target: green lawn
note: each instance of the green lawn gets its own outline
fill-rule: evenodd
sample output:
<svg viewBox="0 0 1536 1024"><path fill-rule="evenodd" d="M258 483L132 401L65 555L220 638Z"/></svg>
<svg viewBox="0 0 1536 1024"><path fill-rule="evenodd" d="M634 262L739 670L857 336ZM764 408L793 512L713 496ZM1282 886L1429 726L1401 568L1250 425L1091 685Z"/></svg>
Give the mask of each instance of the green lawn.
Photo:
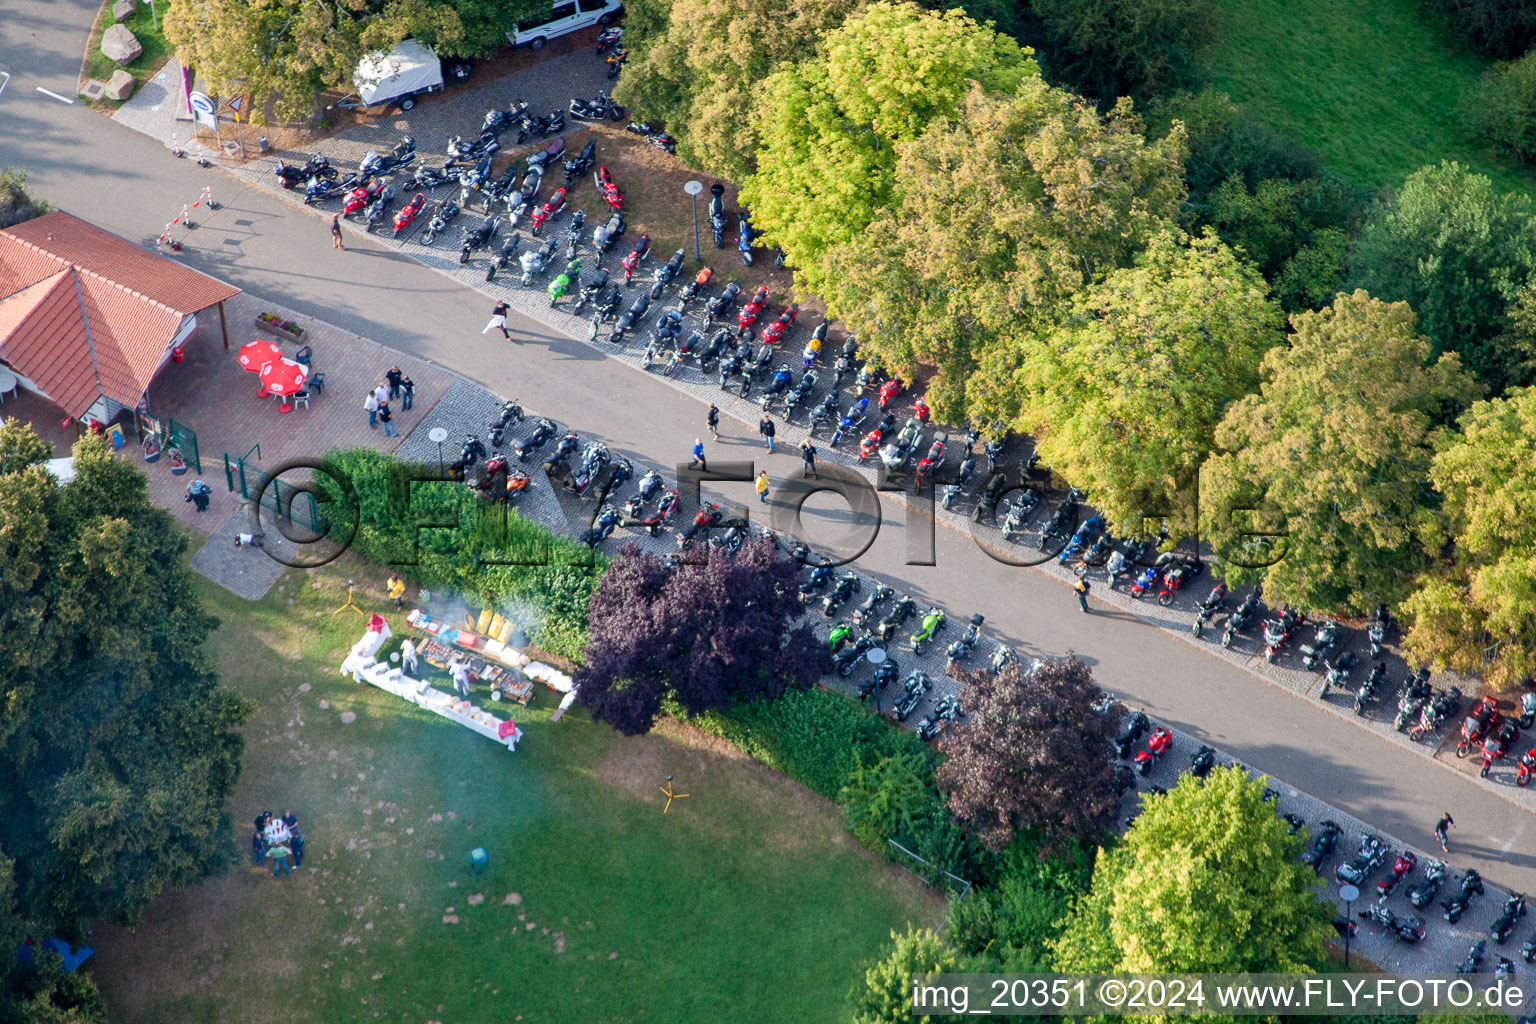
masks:
<svg viewBox="0 0 1536 1024"><path fill-rule="evenodd" d="M1259 120L1293 133L1320 151L1335 171L1366 186L1395 186L1417 167L1451 158L1490 176L1503 189L1531 191L1531 173L1477 146L1458 125L1458 110L1464 95L1477 83L1486 63L1458 46L1443 20L1420 0L1219 0L1225 18L1219 38L1206 58L1211 84L1229 94Z"/></svg>
<svg viewBox="0 0 1536 1024"><path fill-rule="evenodd" d="M173 54L174 49L165 38L157 24L157 19L147 0L141 0L138 10L123 22L139 41L143 48L142 54L124 69L132 74L140 86L156 73ZM118 66L100 52L101 38L106 29L116 23L111 10L111 0L107 0L101 8L88 38L83 65L83 78L108 81ZM162 19L168 5L157 0ZM111 101L101 101L108 107L114 109L120 104Z"/></svg>
<svg viewBox="0 0 1536 1024"><path fill-rule="evenodd" d="M846 992L892 928L914 921L937 925L943 906L905 875L857 847L829 803L702 734L673 726L647 738L625 739L576 712L552 724L553 695L541 686L530 709L517 709L526 737L515 754L367 685L344 680L334 668L363 627L359 616L330 614L345 598L338 580L354 566L319 575L290 572L266 600L252 606L209 584L204 597L225 623L211 646L228 683L260 705L248 729L244 774L231 810L241 851L249 851L250 819L261 808L298 813L307 842L304 870L278 880L246 861L228 875L158 900L137 933L98 927L91 969L119 1020L132 1022L405 1020L410 1022L833 1021L846 1017ZM669 773L689 795L664 816L657 787ZM491 851L491 867L479 877L469 869L469 851L479 844ZM383 607L375 580L363 607Z"/></svg>

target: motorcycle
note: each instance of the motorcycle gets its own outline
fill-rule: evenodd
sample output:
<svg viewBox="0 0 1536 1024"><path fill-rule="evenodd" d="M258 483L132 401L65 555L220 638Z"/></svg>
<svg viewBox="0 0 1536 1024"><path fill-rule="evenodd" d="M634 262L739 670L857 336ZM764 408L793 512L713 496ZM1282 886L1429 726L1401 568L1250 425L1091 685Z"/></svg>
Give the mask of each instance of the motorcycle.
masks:
<svg viewBox="0 0 1536 1024"><path fill-rule="evenodd" d="M861 590L862 582L857 573L846 571L838 576L832 588L824 597L822 603L822 612L825 618L832 618L835 611L842 604L853 594Z"/></svg>
<svg viewBox="0 0 1536 1024"><path fill-rule="evenodd" d="M895 634L900 625L915 613L916 606L914 599L907 595L902 595L896 601L871 632L883 641L889 641Z"/></svg>
<svg viewBox="0 0 1536 1024"><path fill-rule="evenodd" d="M1445 910L1444 916L1447 921L1454 924L1459 920L1469 906L1473 897L1483 894L1484 886L1479 873L1474 869L1468 869L1464 875L1455 894L1440 902L1440 906Z"/></svg>
<svg viewBox="0 0 1536 1024"><path fill-rule="evenodd" d="M852 676L868 650L881 646L873 636L865 635L857 638L850 644L834 652L832 660L834 668L840 676L846 678ZM848 638L852 640L852 628L843 623L839 625L847 630Z"/></svg>
<svg viewBox="0 0 1536 1024"><path fill-rule="evenodd" d="M1441 884L1447 875L1447 868L1443 861L1432 859L1426 863L1422 879L1406 889L1405 893L1410 904L1417 909L1422 909L1432 903Z"/></svg>
<svg viewBox="0 0 1536 1024"><path fill-rule="evenodd" d="M630 121L626 126L626 131L642 136L653 146L665 152L676 153L676 139L666 132L653 128L648 124L635 121Z"/></svg>
<svg viewBox="0 0 1536 1024"><path fill-rule="evenodd" d="M624 234L626 227L624 219L621 214L616 212L611 214L608 220L594 229L592 239L594 248L599 252L607 252L615 241Z"/></svg>
<svg viewBox="0 0 1536 1024"><path fill-rule="evenodd" d="M407 191L424 190L430 190L458 181L458 176L450 172L450 168L446 165L441 168L433 168L419 167L403 182L403 186Z"/></svg>
<svg viewBox="0 0 1536 1024"><path fill-rule="evenodd" d="M1000 643L996 646L989 664L989 670L995 674L1003 672L1009 665L1017 661L1017 655L1012 647Z"/></svg>
<svg viewBox="0 0 1536 1024"><path fill-rule="evenodd" d="M462 240L459 258L460 265L467 263L472 252L489 244L499 225L499 219L493 216L487 216L481 224L473 229L466 228Z"/></svg>
<svg viewBox="0 0 1536 1024"><path fill-rule="evenodd" d="M1525 787L1536 774L1536 747L1534 747L1519 758L1515 781L1516 786Z"/></svg>
<svg viewBox="0 0 1536 1024"><path fill-rule="evenodd" d="M383 175L410 165L416 158L416 144L412 136L408 134L403 136L400 142L394 146L390 154L382 157L370 149L359 164L359 174L363 176L372 175Z"/></svg>
<svg viewBox="0 0 1536 1024"><path fill-rule="evenodd" d="M589 140L577 157L563 162L563 168L565 176L564 186L568 189L572 187L576 179L582 177L591 170L595 162L596 140Z"/></svg>
<svg viewBox="0 0 1536 1024"><path fill-rule="evenodd" d="M604 91L600 91L590 101L572 97L568 108L568 112L572 120L583 121L600 121L606 118L615 121L622 120L626 112L625 108L618 106Z"/></svg>
<svg viewBox="0 0 1536 1024"><path fill-rule="evenodd" d="M723 248L726 223L723 197L725 190L725 186L717 182L711 186L710 191L712 197L709 208L709 221L714 243L717 249Z"/></svg>
<svg viewBox="0 0 1536 1024"><path fill-rule="evenodd" d="M1334 620L1329 619L1324 621L1316 630L1311 644L1302 644L1299 648L1302 655L1302 663L1304 668L1311 670L1326 659L1339 642L1339 626Z"/></svg>
<svg viewBox="0 0 1536 1024"><path fill-rule="evenodd" d="M1124 727L1115 740L1116 757L1121 760L1125 760L1141 736L1145 734L1150 726L1149 720L1143 711L1135 710L1127 718Z"/></svg>
<svg viewBox="0 0 1536 1024"><path fill-rule="evenodd" d="M889 407L902 388L902 383L899 377L893 377L882 383L878 390L878 405L882 412L888 411Z"/></svg>
<svg viewBox="0 0 1536 1024"><path fill-rule="evenodd" d="M1350 671L1356 659L1353 652L1345 652L1332 663L1324 662L1325 672L1318 699L1326 699L1333 687L1346 688L1348 684Z"/></svg>
<svg viewBox="0 0 1536 1024"><path fill-rule="evenodd" d="M679 298L682 304L686 306L696 299L701 299L707 290L713 273L709 267L703 267L692 281L679 290Z"/></svg>
<svg viewBox="0 0 1536 1024"><path fill-rule="evenodd" d="M685 257L685 251L679 248L665 265L657 267L653 273L653 284L651 290L651 299L659 300L665 287L680 273Z"/></svg>
<svg viewBox="0 0 1536 1024"><path fill-rule="evenodd" d="M831 569L825 566L814 566L805 581L799 585L798 590L803 599L819 592L831 578Z"/></svg>
<svg viewBox="0 0 1536 1024"><path fill-rule="evenodd" d="M593 525L578 538L581 543L589 547L597 547L610 536L623 519L621 513L611 505L603 507L594 520Z"/></svg>
<svg viewBox="0 0 1536 1024"><path fill-rule="evenodd" d="M1518 721L1520 729L1529 729L1536 720L1536 693L1528 691L1520 696L1520 711L1518 715Z"/></svg>
<svg viewBox="0 0 1536 1024"><path fill-rule="evenodd" d="M706 502L700 509L691 524L679 532L678 543L679 548L685 547L699 533L720 524L723 519L723 514L718 505Z"/></svg>
<svg viewBox="0 0 1536 1024"><path fill-rule="evenodd" d="M426 230L422 233L421 244L430 246L451 220L458 216L461 208L451 199L441 202L429 221Z"/></svg>
<svg viewBox="0 0 1536 1024"><path fill-rule="evenodd" d="M532 234L537 235L544 224L559 214L565 205L566 189L562 187L554 192L549 199L533 212L531 230Z"/></svg>
<svg viewBox="0 0 1536 1024"><path fill-rule="evenodd" d="M1192 626L1192 632L1198 639L1202 634L1204 625L1224 603L1228 593L1228 589L1225 583L1218 583L1212 590L1204 601L1198 606L1196 618Z"/></svg>
<svg viewBox="0 0 1536 1024"><path fill-rule="evenodd" d="M975 613L970 617L968 626L962 635L950 644L946 652L946 672L952 675L956 666L969 658L980 638L980 629L985 617L981 613Z"/></svg>
<svg viewBox="0 0 1536 1024"><path fill-rule="evenodd" d="M1293 611L1287 606L1282 606L1280 613L1275 619L1267 620L1263 626L1265 646L1264 654L1267 661L1273 663L1290 636L1292 630L1301 620L1300 614Z"/></svg>
<svg viewBox="0 0 1536 1024"><path fill-rule="evenodd" d="M623 195L621 190L617 185L606 165L600 165L598 169L594 174L594 183L607 204L615 211L621 211Z"/></svg>
<svg viewBox="0 0 1536 1024"><path fill-rule="evenodd" d="M1420 678L1416 677L1404 683L1399 693L1397 714L1394 720L1394 728L1401 733L1419 717L1434 692L1427 682Z"/></svg>
<svg viewBox="0 0 1536 1024"><path fill-rule="evenodd" d="M1224 648L1229 648L1235 638L1255 613L1262 593L1262 587L1257 587L1249 593L1233 612L1226 622L1221 643Z"/></svg>
<svg viewBox="0 0 1536 1024"><path fill-rule="evenodd" d="M711 323L725 315L733 308L740 293L740 282L730 281L722 292L708 303L706 309L706 322Z"/></svg>
<svg viewBox="0 0 1536 1024"><path fill-rule="evenodd" d="M1459 688L1453 686L1433 697L1420 713L1419 723L1409 730L1410 738L1416 740L1438 729L1446 719L1456 714L1460 710L1462 694Z"/></svg>
<svg viewBox="0 0 1536 1024"><path fill-rule="evenodd" d="M1369 625L1367 632L1370 648L1370 655L1374 660L1384 656L1384 643L1387 630L1390 624L1390 615L1384 602L1377 606L1374 616Z"/></svg>
<svg viewBox="0 0 1536 1024"><path fill-rule="evenodd" d="M596 53L603 54L611 44L617 43L622 37L624 28L616 26L604 29L599 35L596 42Z"/></svg>
<svg viewBox="0 0 1536 1024"><path fill-rule="evenodd" d="M1385 681L1386 671L1384 663L1377 663L1373 666L1372 670L1358 688L1354 700L1354 714L1363 715L1365 708L1376 698L1380 685Z"/></svg>
<svg viewBox="0 0 1536 1024"><path fill-rule="evenodd" d="M921 655L926 646L945 626L947 619L943 611L935 607L929 609L922 617L919 629L909 637L909 641L915 654Z"/></svg>
<svg viewBox="0 0 1536 1024"><path fill-rule="evenodd" d="M851 613L852 622L856 625L863 626L869 621L876 607L891 597L894 592L890 587L879 583L871 592Z"/></svg>
<svg viewBox="0 0 1536 1024"><path fill-rule="evenodd" d="M922 440L922 424L914 417L908 419L894 439L879 449L879 456L882 463L889 471L903 468L914 456Z"/></svg>
<svg viewBox="0 0 1536 1024"><path fill-rule="evenodd" d="M634 273L641 263L650 255L650 239L648 234L643 233L633 249L620 260L620 267L624 270L625 276L624 283L626 287L631 285Z"/></svg>
<svg viewBox="0 0 1536 1024"><path fill-rule="evenodd" d="M1481 964L1486 950L1486 942L1481 939L1472 944L1466 957L1455 971L1460 974L1470 974L1479 973Z"/></svg>
<svg viewBox="0 0 1536 1024"><path fill-rule="evenodd" d="M1526 914L1526 896L1521 893L1514 893L1507 898L1500 914L1490 926L1489 933L1497 945L1503 945L1508 939L1516 924Z"/></svg>
<svg viewBox="0 0 1536 1024"><path fill-rule="evenodd" d="M1197 778L1205 778L1215 766L1215 754L1213 749L1205 745L1201 745L1191 759L1190 773Z"/></svg>
<svg viewBox="0 0 1536 1024"><path fill-rule="evenodd" d="M545 471L552 474L556 470L566 467L580 446L580 436L573 432L565 434L557 443L555 450L543 465Z"/></svg>
<svg viewBox="0 0 1536 1024"><path fill-rule="evenodd" d="M510 266L522 239L519 234L514 233L504 241L497 256L488 263L485 280L490 281L494 279L498 273Z"/></svg>
<svg viewBox="0 0 1536 1024"><path fill-rule="evenodd" d="M641 524L652 538L657 537L667 528L668 521L675 510L679 500L679 492L675 489L670 489L664 494L655 512L650 516L642 520Z"/></svg>
<svg viewBox="0 0 1536 1024"><path fill-rule="evenodd" d="M926 673L919 669L912 672L903 682L903 692L894 709L896 718L900 721L905 721L932 689L933 681Z"/></svg>
<svg viewBox="0 0 1536 1024"><path fill-rule="evenodd" d="M793 325L798 316L799 308L797 304L791 303L781 314L764 329L761 340L767 344L776 344L784 338L787 332Z"/></svg>
<svg viewBox="0 0 1536 1024"><path fill-rule="evenodd" d="M446 148L446 153L449 158L445 166L450 167L460 163L472 163L492 154L501 148L499 142L494 136L482 136L470 142L465 142L462 136L456 135L451 137Z"/></svg>
<svg viewBox="0 0 1536 1024"><path fill-rule="evenodd" d="M936 469L943 464L948 436L945 431L936 431L931 444L925 455L916 465L914 472L914 485L920 489L928 485ZM813 371L808 371L808 377Z"/></svg>
<svg viewBox="0 0 1536 1024"><path fill-rule="evenodd" d="M552 438L556 431L555 425L549 419L541 418L535 422L533 431L526 437L517 442L517 454L520 462L526 462L530 456L541 448Z"/></svg>
<svg viewBox="0 0 1536 1024"><path fill-rule="evenodd" d="M696 357L699 367L706 370L722 356L728 347L729 332L725 329L721 329L713 334L698 352Z"/></svg>
<svg viewBox="0 0 1536 1024"><path fill-rule="evenodd" d="M617 43L606 57L607 69L606 75L610 79L616 79L619 75L622 67L627 61L629 50Z"/></svg>
<svg viewBox="0 0 1536 1024"><path fill-rule="evenodd" d="M1377 869L1386 858L1388 850L1385 844L1379 837L1368 834L1362 838L1357 854L1352 860L1338 865L1335 869L1335 875L1339 882L1360 886Z"/></svg>
<svg viewBox="0 0 1536 1024"><path fill-rule="evenodd" d="M753 262L752 243L758 233L752 227L746 211L740 211L738 219L738 250L745 265L750 267Z"/></svg>
<svg viewBox="0 0 1536 1024"><path fill-rule="evenodd" d="M318 204L345 195L366 182L367 180L356 174L351 174L343 180L313 178L305 185L304 205Z"/></svg>
<svg viewBox="0 0 1536 1024"><path fill-rule="evenodd" d="M1405 851L1396 857L1390 872L1386 877L1377 881L1378 902L1385 902L1390 895L1398 887L1417 865L1417 855L1410 851Z"/></svg>
<svg viewBox="0 0 1536 1024"><path fill-rule="evenodd" d="M365 179L365 183L349 192L343 199L342 216L351 216L364 211L388 189L393 195L393 189L382 179Z"/></svg>
<svg viewBox="0 0 1536 1024"><path fill-rule="evenodd" d="M579 279L582 263L580 257L569 260L562 273L549 283L547 289L550 305L554 306Z"/></svg>
<svg viewBox="0 0 1536 1024"><path fill-rule="evenodd" d="M585 212L578 209L573 215L566 232L566 255L567 259L575 258L585 227Z"/></svg>
<svg viewBox="0 0 1536 1024"><path fill-rule="evenodd" d="M1485 736L1495 730L1503 719L1498 711L1496 698L1489 696L1483 698L1470 714L1463 720L1456 752L1457 758L1465 758L1475 745L1479 745Z"/></svg>
<svg viewBox="0 0 1536 1024"><path fill-rule="evenodd" d="M751 329L757 321L768 298L768 290L764 287L759 287L749 302L742 307L737 316L738 322L737 336L750 335Z"/></svg>
<svg viewBox="0 0 1536 1024"><path fill-rule="evenodd" d="M609 336L608 341L613 344L621 344L629 332L639 327L644 318L649 306L649 296L642 291L631 305L617 320Z"/></svg>
<svg viewBox="0 0 1536 1024"><path fill-rule="evenodd" d="M947 694L938 700L930 714L921 721L916 730L919 738L926 742L934 738L943 722L957 720L962 714L959 698L953 694Z"/></svg>
<svg viewBox="0 0 1536 1024"><path fill-rule="evenodd" d="M573 315L580 315L587 304L595 302L597 298L607 286L609 273L606 268L601 268L596 276L581 285L573 311Z"/></svg>
<svg viewBox="0 0 1536 1024"><path fill-rule="evenodd" d="M555 254L558 244L552 239L548 239L540 249L525 251L519 259L521 271L520 283L522 287L530 287L535 276L543 274L547 269Z"/></svg>
<svg viewBox="0 0 1536 1024"><path fill-rule="evenodd" d="M1147 740L1146 747L1135 755L1134 761L1137 772L1144 777L1148 775L1160 758L1170 751L1172 746L1172 735L1170 730L1160 726L1154 728Z"/></svg>
<svg viewBox="0 0 1536 1024"><path fill-rule="evenodd" d="M839 419L837 428L829 439L829 447L835 448L845 433L856 431L862 424L867 414L868 398L864 396L854 403Z"/></svg>
<svg viewBox="0 0 1536 1024"><path fill-rule="evenodd" d="M1517 740L1519 735L1519 729L1516 720L1507 718L1502 721L1497 730L1490 733L1484 740L1482 746L1482 759L1478 776L1486 778L1495 762L1501 760Z"/></svg>
<svg viewBox="0 0 1536 1024"><path fill-rule="evenodd" d="M395 187L391 184L386 186L384 190L369 204L364 213L364 224L366 232L371 233L376 226L388 217L390 209L393 205L396 195Z"/></svg>
<svg viewBox="0 0 1536 1024"><path fill-rule="evenodd" d="M1379 906L1360 911L1358 917L1377 924L1404 943L1416 943L1423 938L1426 928L1424 920L1418 917L1398 917L1387 908Z"/></svg>
<svg viewBox="0 0 1536 1024"><path fill-rule="evenodd" d="M334 181L338 175L338 171L331 166L327 158L318 154L311 155L304 165L291 165L281 161L274 161L274 174L279 178L283 188L293 190L313 180Z"/></svg>
<svg viewBox="0 0 1536 1024"><path fill-rule="evenodd" d="M1340 825L1331 820L1326 820L1320 823L1318 831L1312 835L1307 847L1301 855L1301 862L1313 866L1315 873L1320 873L1322 866L1334 849L1341 831Z"/></svg>

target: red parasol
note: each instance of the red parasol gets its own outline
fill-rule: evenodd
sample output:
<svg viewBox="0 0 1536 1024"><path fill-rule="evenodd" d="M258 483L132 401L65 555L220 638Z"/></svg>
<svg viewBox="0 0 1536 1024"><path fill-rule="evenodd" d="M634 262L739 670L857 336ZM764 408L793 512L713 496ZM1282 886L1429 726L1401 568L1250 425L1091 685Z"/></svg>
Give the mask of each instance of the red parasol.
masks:
<svg viewBox="0 0 1536 1024"><path fill-rule="evenodd" d="M264 364L283 359L282 350L273 342L259 339L248 342L238 351L237 360L244 369L251 372L260 372Z"/></svg>
<svg viewBox="0 0 1536 1024"><path fill-rule="evenodd" d="M294 394L302 389L307 376L307 369L301 364L286 358L282 358L277 361L265 364L260 370L260 378L263 388L271 394L283 396ZM280 412L290 412L293 406L285 401L279 406Z"/></svg>

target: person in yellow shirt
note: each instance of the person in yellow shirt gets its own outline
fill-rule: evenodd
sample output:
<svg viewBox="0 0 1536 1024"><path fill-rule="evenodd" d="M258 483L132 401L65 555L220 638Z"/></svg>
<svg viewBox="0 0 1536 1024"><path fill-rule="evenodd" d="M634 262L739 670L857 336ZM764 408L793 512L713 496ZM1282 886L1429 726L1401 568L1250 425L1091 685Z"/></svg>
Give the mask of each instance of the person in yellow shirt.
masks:
<svg viewBox="0 0 1536 1024"><path fill-rule="evenodd" d="M393 599L398 609L403 607L403 598L406 588L406 584L400 577L391 575L387 582L388 596Z"/></svg>
<svg viewBox="0 0 1536 1024"><path fill-rule="evenodd" d="M756 489L760 502L767 503L768 499L769 482L769 478L766 470L761 470L756 480Z"/></svg>

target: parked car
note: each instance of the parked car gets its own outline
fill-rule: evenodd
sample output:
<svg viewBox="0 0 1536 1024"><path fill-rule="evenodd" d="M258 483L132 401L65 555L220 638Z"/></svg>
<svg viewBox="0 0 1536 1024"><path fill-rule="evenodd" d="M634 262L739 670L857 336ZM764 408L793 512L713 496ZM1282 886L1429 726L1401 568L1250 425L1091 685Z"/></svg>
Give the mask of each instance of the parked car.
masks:
<svg viewBox="0 0 1536 1024"><path fill-rule="evenodd" d="M519 21L507 37L511 45L540 49L550 40L593 25L608 25L623 7L621 0L562 0L553 4L548 14L542 17L537 16Z"/></svg>

